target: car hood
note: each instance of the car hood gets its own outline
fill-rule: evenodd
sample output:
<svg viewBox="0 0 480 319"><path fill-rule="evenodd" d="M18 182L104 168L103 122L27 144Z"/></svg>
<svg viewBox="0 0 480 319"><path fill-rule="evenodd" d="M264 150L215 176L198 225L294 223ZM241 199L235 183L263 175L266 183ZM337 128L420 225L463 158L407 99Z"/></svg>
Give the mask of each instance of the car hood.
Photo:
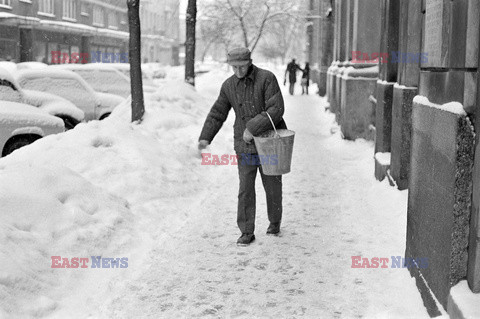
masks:
<svg viewBox="0 0 480 319"><path fill-rule="evenodd" d="M0 101L0 123L5 124L16 124L24 126L32 125L33 126L37 126L43 128L53 128L63 132L64 128L64 124L61 119L50 115L43 111L38 109L35 107L27 104L5 101Z"/></svg>
<svg viewBox="0 0 480 319"><path fill-rule="evenodd" d="M85 115L83 111L77 107L71 102L59 96L54 95L49 93L39 91L27 90L23 90L24 102L37 107L47 113L54 116L63 115L71 117L79 122L83 121Z"/></svg>
<svg viewBox="0 0 480 319"><path fill-rule="evenodd" d="M126 100L122 97L118 95L108 93L96 92L96 95L99 103L101 107L113 109L114 108L118 105L125 101Z"/></svg>

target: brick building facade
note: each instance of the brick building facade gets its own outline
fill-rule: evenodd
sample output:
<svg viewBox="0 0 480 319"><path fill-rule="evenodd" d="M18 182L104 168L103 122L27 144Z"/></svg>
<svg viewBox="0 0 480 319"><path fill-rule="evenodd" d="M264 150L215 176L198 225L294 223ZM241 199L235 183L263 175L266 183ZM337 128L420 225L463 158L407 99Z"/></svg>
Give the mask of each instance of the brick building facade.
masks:
<svg viewBox="0 0 480 319"><path fill-rule="evenodd" d="M125 1L107 0L0 0L0 60L11 60L16 62L35 61L50 63L52 60L51 51L59 51L70 54L74 53L100 51L104 53L115 53L128 52L129 35L128 30L128 14ZM157 18L148 15L151 11L141 7L142 35L142 62L159 62L165 64L177 64L179 59L174 56L176 51L178 56L178 18L172 18L172 14L178 13L178 3L176 10L169 0L155 2L155 6L147 2L144 6L152 6L156 8L155 12L162 12L169 17L168 23L150 28L151 20ZM171 3L168 7L163 3Z"/></svg>

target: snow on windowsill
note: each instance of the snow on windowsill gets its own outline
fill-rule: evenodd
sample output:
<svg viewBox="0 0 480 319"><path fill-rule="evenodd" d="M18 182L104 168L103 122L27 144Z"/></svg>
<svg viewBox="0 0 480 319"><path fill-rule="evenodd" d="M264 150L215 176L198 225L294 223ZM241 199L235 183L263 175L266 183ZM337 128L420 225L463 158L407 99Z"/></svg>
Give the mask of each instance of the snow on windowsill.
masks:
<svg viewBox="0 0 480 319"><path fill-rule="evenodd" d="M55 14L47 13L38 11L37 14L41 16L49 17L53 18L56 17Z"/></svg>
<svg viewBox="0 0 480 319"><path fill-rule="evenodd" d="M68 17L62 17L63 20L71 22L77 22L77 19Z"/></svg>
<svg viewBox="0 0 480 319"><path fill-rule="evenodd" d="M448 112L460 115L465 116L467 115L463 107L463 105L459 102L455 102L455 101L447 103L441 105L430 102L428 98L424 96L422 96L418 95L414 97L413 102L416 103L424 105L438 109Z"/></svg>
<svg viewBox="0 0 480 319"><path fill-rule="evenodd" d="M394 82L389 82L385 80L382 80L378 79L377 82L377 84L387 85L391 84L389 85L396 83Z"/></svg>
<svg viewBox="0 0 480 319"><path fill-rule="evenodd" d="M394 84L394 88L401 89L418 89L418 87L409 87L404 85L400 85L398 82Z"/></svg>

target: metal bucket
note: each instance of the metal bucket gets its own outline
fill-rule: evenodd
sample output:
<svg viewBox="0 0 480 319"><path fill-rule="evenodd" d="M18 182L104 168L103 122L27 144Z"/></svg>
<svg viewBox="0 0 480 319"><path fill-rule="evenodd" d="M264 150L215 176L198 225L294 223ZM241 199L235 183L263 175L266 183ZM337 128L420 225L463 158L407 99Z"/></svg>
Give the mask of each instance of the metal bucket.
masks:
<svg viewBox="0 0 480 319"><path fill-rule="evenodd" d="M267 114L272 124L274 129L273 131L269 131L259 136L254 138L256 148L260 157L263 173L266 175L272 175L274 176L289 173L291 169L291 161L293 152L293 148L295 132L290 130L284 129L276 130L270 117L267 112Z"/></svg>

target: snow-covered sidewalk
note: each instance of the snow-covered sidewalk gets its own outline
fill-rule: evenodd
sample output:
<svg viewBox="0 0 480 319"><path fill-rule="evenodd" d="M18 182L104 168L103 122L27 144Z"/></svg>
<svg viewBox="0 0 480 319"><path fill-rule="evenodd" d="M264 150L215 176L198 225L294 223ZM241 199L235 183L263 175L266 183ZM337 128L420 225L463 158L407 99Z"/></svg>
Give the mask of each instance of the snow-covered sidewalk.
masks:
<svg viewBox="0 0 480 319"><path fill-rule="evenodd" d="M362 140L354 142L342 140L331 114L325 111L326 101L312 93L308 96L290 96L284 91L287 126L296 132L292 172L284 176L284 214L281 237L271 237L264 234L268 225L262 180L257 175L257 204L256 241L248 247L237 247L235 243L240 234L236 225L238 175L236 166L201 166L201 159L195 156L195 141L209 107L216 97L221 83L229 74L222 70L216 70L197 79L197 92L205 98L192 97L193 104L184 108L185 114L191 111L199 120L188 120L188 115L160 123L157 118L142 135L134 130L124 147L133 147L134 137L147 139L141 150L147 153L150 145L153 155L121 153L129 160L142 167L158 160L166 161L141 175L128 174L120 181L122 167L118 164L109 169L88 169L79 164L69 167L99 187L103 186L107 191L128 200L122 220L128 232L120 243L106 251L118 257L129 256L128 269L48 269L49 265L35 268L41 281L36 291L46 296L39 299L32 298L36 310L20 306L15 314L57 317L126 318L140 317L161 318L197 317L234 318L428 318L415 284L405 269L383 268L352 268L352 256L388 258L404 255L405 243L407 192L401 192L389 186L387 182L377 182L373 175L373 143ZM213 154L233 154L232 115L207 150ZM115 146L121 143L104 130L96 140L108 152L109 143ZM0 293L3 285L12 291L12 278L0 271ZM56 277L61 270L63 284L44 283ZM127 231L114 223L109 229L122 234ZM86 256L94 255L98 247L92 246L92 252L83 247ZM7 305L1 303L5 317L11 313ZM170 109L166 107L155 116L161 116ZM171 129L176 126L186 127L184 131ZM9 161L3 161L2 168L9 167ZM158 101L169 103L168 96ZM188 139L192 145L180 145ZM49 250L44 257L48 262L50 255ZM27 290L27 297L31 298L32 290ZM30 249L27 243L20 248Z"/></svg>

